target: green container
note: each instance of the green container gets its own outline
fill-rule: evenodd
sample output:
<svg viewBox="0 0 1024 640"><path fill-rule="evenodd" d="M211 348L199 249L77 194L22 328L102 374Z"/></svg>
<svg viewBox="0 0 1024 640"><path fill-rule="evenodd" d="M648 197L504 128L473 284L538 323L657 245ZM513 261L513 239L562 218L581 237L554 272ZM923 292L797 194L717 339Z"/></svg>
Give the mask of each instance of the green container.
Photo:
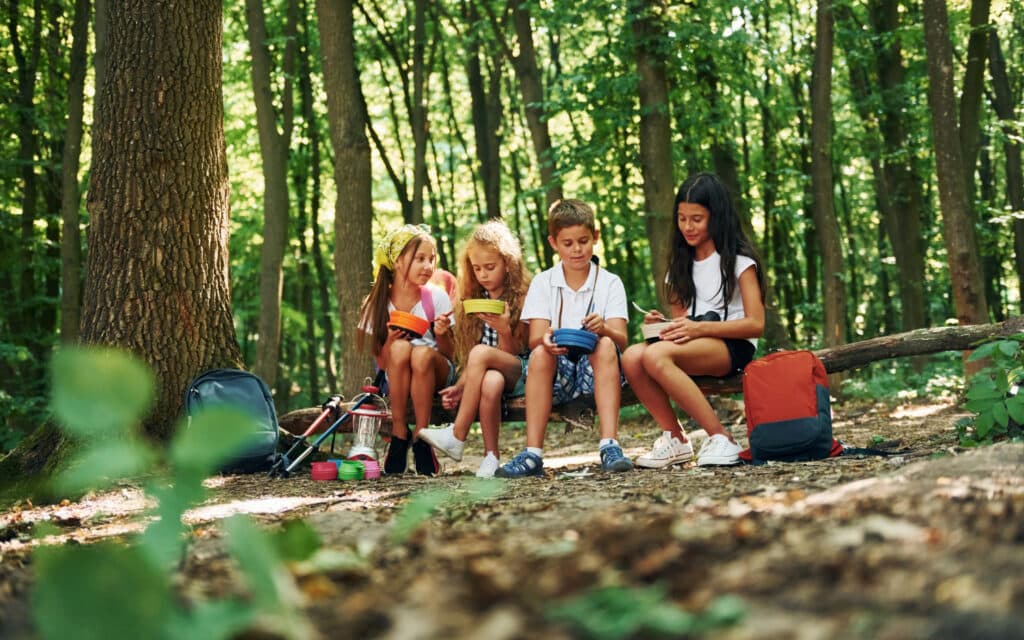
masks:
<svg viewBox="0 0 1024 640"><path fill-rule="evenodd" d="M361 461L353 460L343 460L339 466L338 477L342 480L360 480L364 479L365 473L365 466Z"/></svg>

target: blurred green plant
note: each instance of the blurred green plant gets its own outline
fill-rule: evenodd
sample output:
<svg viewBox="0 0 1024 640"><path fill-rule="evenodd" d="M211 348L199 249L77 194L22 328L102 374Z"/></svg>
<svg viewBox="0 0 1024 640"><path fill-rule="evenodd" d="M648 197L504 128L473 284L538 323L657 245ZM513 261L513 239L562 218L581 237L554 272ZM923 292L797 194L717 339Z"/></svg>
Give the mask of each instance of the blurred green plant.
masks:
<svg viewBox="0 0 1024 640"><path fill-rule="evenodd" d="M987 365L971 377L963 407L976 415L958 420L956 424L957 432L962 446L975 446L1009 438L1016 440L1024 439L1024 394L1020 388L1024 381L1024 350L1020 347L1024 339L1024 334L1017 334L1008 338L985 343L973 351L968 361L988 360Z"/></svg>
<svg viewBox="0 0 1024 640"><path fill-rule="evenodd" d="M679 637L685 635L695 635L735 624L745 615L745 605L739 597L727 595L715 599L706 610L698 614L689 613L670 601L663 586L654 585L647 587L614 586L597 588L572 599L552 605L545 614L551 620L568 624L579 636L601 640L615 640L634 637Z"/></svg>
<svg viewBox="0 0 1024 640"><path fill-rule="evenodd" d="M152 472L146 491L158 503L151 515L158 516L138 538L125 545L107 542L83 546L43 546L36 553L38 573L32 599L34 620L42 637L108 640L119 638L229 638L254 625L287 638L310 637L310 626L298 613L299 593L283 562L309 557L320 543L309 527L292 523L275 536L264 532L240 515L225 521L227 546L246 581L252 597L183 604L173 596L173 575L184 554L187 536L182 517L186 510L206 498L203 481L244 442L250 419L244 413L216 407L197 414L189 427L180 424L165 457L140 438L136 424L152 403L155 387L152 373L144 363L121 351L92 348L67 348L56 353L52 365L52 408L63 428L81 443L68 472L56 481L59 490L103 489L121 478Z"/></svg>
<svg viewBox="0 0 1024 640"><path fill-rule="evenodd" d="M414 492L409 501L397 515L391 531L392 542L403 543L418 527L437 513L441 513L451 522L463 519L467 511L475 504L489 501L501 494L504 489L502 481L491 479L472 479L457 487L449 489L440 488Z"/></svg>

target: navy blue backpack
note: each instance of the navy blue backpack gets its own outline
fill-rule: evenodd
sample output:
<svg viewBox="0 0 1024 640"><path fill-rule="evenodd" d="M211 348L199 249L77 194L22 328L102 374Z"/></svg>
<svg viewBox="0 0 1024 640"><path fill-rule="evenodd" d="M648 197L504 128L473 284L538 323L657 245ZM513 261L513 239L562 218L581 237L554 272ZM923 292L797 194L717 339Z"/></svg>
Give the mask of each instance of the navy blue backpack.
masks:
<svg viewBox="0 0 1024 640"><path fill-rule="evenodd" d="M190 382L185 393L184 404L186 415L190 420L199 410L213 406L232 406L252 416L252 431L247 443L218 470L222 473L253 473L271 469L278 455L279 426L271 393L266 383L255 374L235 369L213 369L200 374Z"/></svg>

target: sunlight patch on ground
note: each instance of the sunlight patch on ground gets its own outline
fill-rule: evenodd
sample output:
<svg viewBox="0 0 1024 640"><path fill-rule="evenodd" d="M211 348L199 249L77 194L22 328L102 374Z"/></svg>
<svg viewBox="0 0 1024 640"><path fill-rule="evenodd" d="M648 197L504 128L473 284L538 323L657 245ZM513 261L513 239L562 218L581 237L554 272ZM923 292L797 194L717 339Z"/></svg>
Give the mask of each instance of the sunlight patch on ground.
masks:
<svg viewBox="0 0 1024 640"><path fill-rule="evenodd" d="M952 406L952 403L939 403L935 404L915 405L907 405L898 407L892 412L891 417L896 419L911 418L922 418L934 415Z"/></svg>
<svg viewBox="0 0 1024 640"><path fill-rule="evenodd" d="M185 514L182 520L191 524L222 519L238 514L278 514L307 506L337 501L338 497L271 497L236 501L205 506L189 510Z"/></svg>

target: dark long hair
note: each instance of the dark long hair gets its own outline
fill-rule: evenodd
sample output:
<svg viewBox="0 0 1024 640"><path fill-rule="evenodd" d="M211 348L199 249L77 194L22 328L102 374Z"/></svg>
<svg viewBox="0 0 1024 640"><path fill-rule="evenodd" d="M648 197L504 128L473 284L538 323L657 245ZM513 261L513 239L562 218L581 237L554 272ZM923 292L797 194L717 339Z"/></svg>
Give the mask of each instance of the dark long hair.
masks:
<svg viewBox="0 0 1024 640"><path fill-rule="evenodd" d="M721 259L721 291L723 304L727 307L734 293L737 282L734 274L737 255L750 257L754 263L763 302L765 287L762 267L759 257L744 233L727 188L719 178L710 173L703 172L691 176L680 186L675 199L671 216L673 228L670 238L670 247L667 269L668 278L662 285L668 300L689 310L696 297L696 289L693 279L694 248L689 245L679 229L678 220L678 209L681 202L701 205L709 211L708 232Z"/></svg>

